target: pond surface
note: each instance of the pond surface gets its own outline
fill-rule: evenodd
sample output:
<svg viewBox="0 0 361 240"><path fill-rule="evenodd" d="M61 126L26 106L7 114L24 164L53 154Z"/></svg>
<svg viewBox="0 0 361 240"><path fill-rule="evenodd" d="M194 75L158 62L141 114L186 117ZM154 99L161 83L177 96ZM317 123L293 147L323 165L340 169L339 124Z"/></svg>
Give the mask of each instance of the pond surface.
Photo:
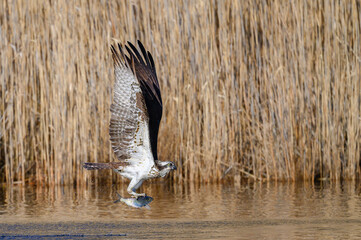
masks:
<svg viewBox="0 0 361 240"><path fill-rule="evenodd" d="M114 203L118 198L116 192L126 197L126 184L80 187L43 187L32 185L25 186L17 185L0 187L0 238L10 239L45 238L70 239L170 239L310 239L361 239L361 188L359 183L352 182L336 183L331 182L286 184L274 183L257 183L239 186L229 185L208 185L170 186L163 181L150 182L140 189L155 199L150 204L151 209L129 207L122 202Z"/></svg>

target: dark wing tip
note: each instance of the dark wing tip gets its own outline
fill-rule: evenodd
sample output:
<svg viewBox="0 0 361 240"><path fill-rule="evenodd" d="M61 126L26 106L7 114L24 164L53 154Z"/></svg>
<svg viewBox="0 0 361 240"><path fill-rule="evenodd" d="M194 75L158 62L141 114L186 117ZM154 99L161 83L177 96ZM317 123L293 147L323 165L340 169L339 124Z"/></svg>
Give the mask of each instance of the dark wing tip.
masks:
<svg viewBox="0 0 361 240"><path fill-rule="evenodd" d="M136 55L138 62L139 62L144 65L145 65L143 58L139 53L137 49L132 43L128 41L128 44L132 50L132 53ZM131 55L129 48L127 48L127 50Z"/></svg>
<svg viewBox="0 0 361 240"><path fill-rule="evenodd" d="M135 57L135 55L131 49L127 46L125 46L126 49L129 54L131 60L132 58L135 59L137 62L138 60L139 59Z"/></svg>
<svg viewBox="0 0 361 240"><path fill-rule="evenodd" d="M114 45L112 43L110 48L112 52L115 51Z"/></svg>
<svg viewBox="0 0 361 240"><path fill-rule="evenodd" d="M148 57L147 52L144 47L142 43L138 40L137 42L140 49L143 55L143 57L144 57L148 67L152 66L151 65Z"/></svg>
<svg viewBox="0 0 361 240"><path fill-rule="evenodd" d="M155 70L155 66L153 58L150 52L148 51L147 50L148 57L150 61L151 65L153 69L154 70Z"/></svg>

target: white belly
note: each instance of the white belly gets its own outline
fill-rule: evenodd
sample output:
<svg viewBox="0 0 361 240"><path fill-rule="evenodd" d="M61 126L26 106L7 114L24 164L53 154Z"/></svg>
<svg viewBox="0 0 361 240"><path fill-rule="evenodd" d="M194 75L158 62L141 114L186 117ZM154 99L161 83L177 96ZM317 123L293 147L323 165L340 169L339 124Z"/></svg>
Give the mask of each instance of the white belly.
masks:
<svg viewBox="0 0 361 240"><path fill-rule="evenodd" d="M155 165L146 164L147 161L141 162L137 161L139 162L136 164L131 164L127 166L118 168L113 170L117 172L117 173L126 178L130 179L130 180L134 178L146 180L146 179L150 178L149 175L154 166Z"/></svg>

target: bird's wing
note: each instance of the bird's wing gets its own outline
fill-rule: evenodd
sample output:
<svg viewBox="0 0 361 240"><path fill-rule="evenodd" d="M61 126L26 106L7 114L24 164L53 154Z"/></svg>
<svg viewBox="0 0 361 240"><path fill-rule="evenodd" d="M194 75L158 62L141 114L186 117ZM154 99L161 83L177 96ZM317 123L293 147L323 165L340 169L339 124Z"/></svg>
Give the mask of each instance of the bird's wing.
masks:
<svg viewBox="0 0 361 240"><path fill-rule="evenodd" d="M113 101L111 105L111 115L109 131L112 147L118 159L131 165L136 164L146 159L154 162L151 151L149 132L149 118L147 109L140 84L132 70L134 67L134 60L130 60L130 64L128 63L127 58L124 54L120 45L119 45L119 53L112 45L111 49L114 62L115 80L113 92Z"/></svg>
<svg viewBox="0 0 361 240"><path fill-rule="evenodd" d="M156 161L158 159L157 154L157 141L163 106L162 105L162 101L159 83L157 78L155 65L152 56L149 51L146 51L144 47L140 41L138 41L138 45L141 51L141 55L135 46L129 42L126 48L130 56L127 60L129 65L130 65L134 59L134 68L131 68L133 72L136 76L140 85L147 109L149 118L149 131L151 146L153 157Z"/></svg>

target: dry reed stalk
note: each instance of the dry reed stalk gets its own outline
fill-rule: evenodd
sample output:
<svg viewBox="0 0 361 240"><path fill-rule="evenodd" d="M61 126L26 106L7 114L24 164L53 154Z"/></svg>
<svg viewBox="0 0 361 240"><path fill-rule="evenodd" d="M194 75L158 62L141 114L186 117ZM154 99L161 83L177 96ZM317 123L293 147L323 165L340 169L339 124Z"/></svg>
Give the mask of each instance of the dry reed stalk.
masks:
<svg viewBox="0 0 361 240"><path fill-rule="evenodd" d="M84 161L110 161L113 157L108 135L109 109L113 79L113 70L109 47L112 43L141 40L152 53L156 63L164 101L164 111L159 140L159 154L161 159L171 159L177 162L181 169L172 176L177 184L186 181L203 182L221 181L225 171L232 166L226 177L238 180L239 176L270 180L331 178L336 179L354 179L360 177L361 149L360 56L360 6L357 1L336 2L322 1L183 1L77 1L33 1L17 0L0 2L0 114L8 117L1 120L2 134L0 145L2 180L11 183L15 181L23 182L31 176L40 184L83 184L89 179L81 167ZM94 179L108 177L95 172Z"/></svg>

